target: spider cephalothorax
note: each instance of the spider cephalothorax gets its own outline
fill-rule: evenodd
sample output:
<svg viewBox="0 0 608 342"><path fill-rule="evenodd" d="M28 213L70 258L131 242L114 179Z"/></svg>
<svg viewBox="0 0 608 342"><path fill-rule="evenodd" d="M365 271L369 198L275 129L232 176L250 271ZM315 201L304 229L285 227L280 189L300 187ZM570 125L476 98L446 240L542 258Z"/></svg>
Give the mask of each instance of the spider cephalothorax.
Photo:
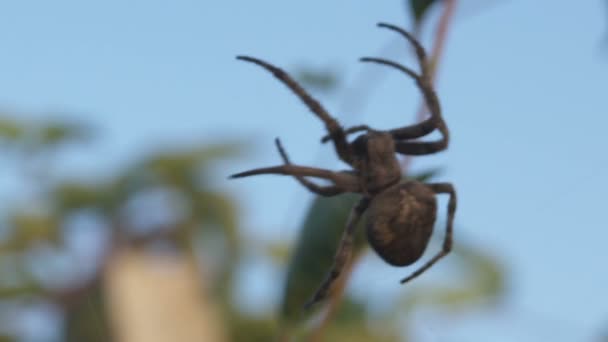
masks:
<svg viewBox="0 0 608 342"><path fill-rule="evenodd" d="M361 194L362 198L352 209L328 276L307 304L309 306L325 298L333 282L339 275L352 254L355 228L363 213L367 211L367 223L366 228L368 240L373 249L389 264L397 266L411 265L421 257L431 236L436 218L437 205L435 195L443 193L449 195L446 229L442 250L401 282L405 283L424 272L451 250L454 213L456 209L456 193L451 183L426 183L410 180L401 182L401 170L395 153L405 155L424 155L438 152L448 148L449 132L442 117L439 101L433 89L425 51L418 41L407 32L393 25L379 23L379 27L386 28L399 33L413 45L421 70L419 74L410 69L395 62L378 58L362 58L361 61L382 64L401 71L413 79L422 93L431 116L417 124L389 130L377 130L364 125L343 129L327 111L284 71L264 61L249 56L237 56L238 59L256 64L268 70L302 100L311 111L322 120L328 132L321 142L332 141L338 157L351 166L352 170L338 172L292 164L278 139L274 141L283 160L283 165L256 169L232 175L231 179L262 174L278 174L294 176L300 183L311 191L322 196L332 196L348 192ZM427 142L413 140L427 135L437 129L441 135L440 140ZM322 178L334 184L325 186L317 185L305 177ZM358 132L365 132L351 142L346 139L347 135Z"/></svg>

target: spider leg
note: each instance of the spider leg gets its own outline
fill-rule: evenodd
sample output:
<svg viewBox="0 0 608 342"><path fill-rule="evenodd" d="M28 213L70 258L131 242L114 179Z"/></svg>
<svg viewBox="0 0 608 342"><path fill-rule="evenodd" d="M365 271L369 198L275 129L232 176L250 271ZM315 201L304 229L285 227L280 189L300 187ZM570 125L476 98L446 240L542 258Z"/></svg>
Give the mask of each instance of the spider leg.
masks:
<svg viewBox="0 0 608 342"><path fill-rule="evenodd" d="M354 126L349 128L344 131L345 134L348 135L362 131L370 131L372 130L369 126L365 125L357 125L359 126ZM330 135L325 135L321 140L322 143L326 143L332 139Z"/></svg>
<svg viewBox="0 0 608 342"><path fill-rule="evenodd" d="M446 149L448 144L447 140L441 138L441 140L430 142L413 142L395 141L395 152L406 155L423 155L436 153Z"/></svg>
<svg viewBox="0 0 608 342"><path fill-rule="evenodd" d="M353 157L343 129L337 121L326 111L324 107L283 70L269 63L259 59L247 56L236 56L237 59L256 64L262 67L270 72L294 93L324 124L334 144L335 149L340 159L350 165L353 163Z"/></svg>
<svg viewBox="0 0 608 342"><path fill-rule="evenodd" d="M305 187L312 192L319 195L324 196L332 196L340 194L345 192L345 189L335 185L325 186L321 186L314 183L302 176L294 175L295 178ZM275 141L276 146L282 158L285 165L292 165L286 152L283 147L279 138L276 138Z"/></svg>
<svg viewBox="0 0 608 342"><path fill-rule="evenodd" d="M442 250L426 263L407 277L401 280L402 284L407 282L419 276L451 251L453 240L453 223L457 202L456 192L451 183L432 183L427 185L437 194L444 193L450 195L447 210L447 214L446 231L442 247Z"/></svg>
<svg viewBox="0 0 608 342"><path fill-rule="evenodd" d="M430 84L430 81L424 80L428 77L417 75L410 69L391 61L377 58L361 58L362 61L377 63L390 66L400 70L415 79L425 98L428 106L432 114L429 118L417 124L396 129L390 131L396 141L396 152L408 155L414 155L431 154L446 149L449 142L449 131L442 117L438 99ZM431 132L436 128L441 132L441 137L438 141L428 142L404 142L399 140L418 138Z"/></svg>
<svg viewBox="0 0 608 342"><path fill-rule="evenodd" d="M314 177L328 180L332 182L343 192L348 192L359 193L361 192L358 178L354 175L346 172L335 172L328 170L317 168L289 164L287 165L259 168L231 175L229 178L239 178L263 174L271 174L288 175L298 177Z"/></svg>
<svg viewBox="0 0 608 342"><path fill-rule="evenodd" d="M440 103L432 84L432 79L425 50L417 40L408 32L396 26L379 22L378 26L392 30L400 34L405 38L413 45L421 71L420 76L411 69L392 61L384 59L366 57L361 59L361 61L382 64L399 70L415 80L416 84L423 94L426 104L431 114L429 118L416 124L395 129L389 131L395 140L412 139L418 138L426 135L438 128L442 136L441 140L447 145L449 138L449 132L442 118Z"/></svg>
<svg viewBox="0 0 608 342"><path fill-rule="evenodd" d="M351 259L353 247L354 247L354 237L357 225L362 215L369 205L371 199L364 197L352 208L343 234L337 251L334 259L332 267L326 278L310 300L305 304L304 308L308 309L316 303L326 298L333 283L340 275L343 269Z"/></svg>

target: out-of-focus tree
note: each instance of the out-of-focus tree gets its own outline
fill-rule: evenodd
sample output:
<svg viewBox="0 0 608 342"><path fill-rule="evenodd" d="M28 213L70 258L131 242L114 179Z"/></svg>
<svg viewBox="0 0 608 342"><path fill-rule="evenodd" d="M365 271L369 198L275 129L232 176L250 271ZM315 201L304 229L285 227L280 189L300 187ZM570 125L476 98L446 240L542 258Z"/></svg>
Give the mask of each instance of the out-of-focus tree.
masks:
<svg viewBox="0 0 608 342"><path fill-rule="evenodd" d="M9 209L3 216L4 229L0 244L0 272L4 281L0 283L0 299L40 298L57 306L65 316L65 333L67 341L108 341L114 335L125 335L122 330L132 328L107 319L109 314L115 316L132 308L124 307L125 300L109 301L108 290L118 299L131 285L140 286L139 291L131 292L143 296L148 293L156 293L158 302L169 312L180 309L167 303L179 304L184 308L192 302L192 316L208 322L209 315L234 314L229 307L232 276L239 255L238 216L234 202L228 195L212 186L208 172L210 165L219 159L234 156L239 147L234 144L202 145L151 154L128 166L115 176L103 181L54 180L50 177L32 177L46 171L58 146L86 136L86 131L72 124L57 122L43 124L18 121L4 117L0 122L0 134L5 150L15 150L15 168L25 168L35 172L25 174L24 187L36 189L36 197ZM89 234L99 238L87 243L99 252L94 256L76 252L73 240L74 231L90 228ZM157 274L146 268L169 270L153 282L141 282ZM199 295L200 301L183 299L178 303L179 296L187 291ZM163 322L164 332L173 329L183 335L184 327L171 327L171 322ZM172 312L175 322L186 321L185 312ZM206 310L213 305L217 306L216 314ZM147 322L140 313L134 321ZM81 258L85 258L92 264L83 266ZM44 160L46 164L30 163L34 160ZM168 290L154 291L164 285ZM170 297L161 303L162 295Z"/></svg>

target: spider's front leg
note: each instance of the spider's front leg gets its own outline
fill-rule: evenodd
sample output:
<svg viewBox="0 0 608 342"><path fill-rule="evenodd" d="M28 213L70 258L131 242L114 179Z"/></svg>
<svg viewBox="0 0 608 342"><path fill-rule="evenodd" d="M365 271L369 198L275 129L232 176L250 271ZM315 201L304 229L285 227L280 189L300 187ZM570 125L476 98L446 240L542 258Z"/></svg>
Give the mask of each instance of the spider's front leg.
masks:
<svg viewBox="0 0 608 342"><path fill-rule="evenodd" d="M345 189L336 185L322 186L314 183L308 180L304 177L299 175L294 175L297 181L312 192L321 196L329 197L344 193L348 189ZM283 161L287 165L292 165L287 153L283 147L279 138L275 138L275 144Z"/></svg>
<svg viewBox="0 0 608 342"><path fill-rule="evenodd" d="M267 167L250 170L231 175L229 178L240 178L264 174L272 174L293 176L297 178L306 177L313 177L328 180L334 183L335 187L330 187L326 189L306 181L302 184L312 191L319 190L318 194L323 195L321 192L327 191L327 196L345 192L360 193L361 189L358 178L350 173L344 172L335 172L323 169L289 164L286 165Z"/></svg>
<svg viewBox="0 0 608 342"><path fill-rule="evenodd" d="M393 129L389 131L396 142L396 152L407 155L421 155L434 153L446 149L449 142L449 131L443 119L440 103L437 95L434 89L433 84L431 71L426 53L420 42L408 32L396 26L380 22L379 27L388 29L398 33L406 39L414 48L420 68L420 74L407 67L393 61L380 58L374 58L366 57L361 59L362 62L369 62L384 65L398 70L404 73L415 81L423 96L427 107L430 112L430 117L416 124L399 128ZM425 136L436 129L440 131L441 137L438 141L428 142L410 142L401 140L415 139Z"/></svg>
<svg viewBox="0 0 608 342"><path fill-rule="evenodd" d="M361 217L369 205L370 201L369 197L363 197L352 209L346 224L346 227L341 239L340 244L335 255L332 267L326 278L319 288L314 294L312 298L304 305L305 309L309 309L312 305L325 299L326 298L333 283L341 274L343 269L351 259L354 246L354 241L356 229Z"/></svg>
<svg viewBox="0 0 608 342"><path fill-rule="evenodd" d="M328 111L285 71L265 61L249 56L236 56L237 59L252 63L262 67L270 72L296 95L324 124L328 132L329 137L333 140L335 149L340 159L350 165L354 163L352 152L346 138L346 134L341 126L328 112Z"/></svg>

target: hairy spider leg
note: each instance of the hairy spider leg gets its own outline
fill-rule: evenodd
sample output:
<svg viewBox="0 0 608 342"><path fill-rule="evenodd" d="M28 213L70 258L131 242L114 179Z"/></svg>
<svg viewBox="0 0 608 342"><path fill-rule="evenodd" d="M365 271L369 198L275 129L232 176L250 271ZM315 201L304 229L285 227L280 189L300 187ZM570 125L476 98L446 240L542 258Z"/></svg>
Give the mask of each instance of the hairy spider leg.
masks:
<svg viewBox="0 0 608 342"><path fill-rule="evenodd" d="M298 177L314 177L324 179L331 181L343 192L360 193L359 181L357 177L351 174L343 172L338 172L317 168L288 164L290 165L285 165L261 168L251 170L231 175L229 178L239 178L264 174L271 174L288 175Z"/></svg>
<svg viewBox="0 0 608 342"><path fill-rule="evenodd" d="M425 50L420 42L411 34L405 30L395 25L390 24L381 22L376 25L381 28L385 28L396 32L402 35L405 39L409 41L414 48L420 68L423 74L428 74L428 69L427 58Z"/></svg>
<svg viewBox="0 0 608 342"><path fill-rule="evenodd" d="M457 199L456 192L452 184L448 183L429 183L428 186L437 194L449 194L449 199L447 209L447 218L445 235L441 251L437 253L434 257L415 271L405 278L401 280L401 284L408 282L422 274L431 267L438 261L445 256L451 251L453 242L453 224L457 203Z"/></svg>
<svg viewBox="0 0 608 342"><path fill-rule="evenodd" d="M323 106L283 70L262 60L248 56L236 56L237 59L253 63L258 65L269 71L295 94L318 118L322 120L334 144L336 152L340 159L350 165L354 163L352 152L346 139L346 135L340 124L327 112Z"/></svg>
<svg viewBox="0 0 608 342"><path fill-rule="evenodd" d="M344 193L346 190L342 188L335 185L324 186L318 185L302 176L294 175L295 178L305 187L312 192L319 195L328 197L329 196L333 196ZM287 165L292 165L290 161L287 153L283 147L279 138L275 138L275 144L283 161Z"/></svg>
<svg viewBox="0 0 608 342"><path fill-rule="evenodd" d="M395 144L395 149L397 153L409 155L418 155L431 154L446 149L449 143L449 131L441 115L441 111L438 99L436 94L429 82L423 77L416 75L412 70L392 61L378 58L373 58L365 57L360 60L366 62L371 62L389 66L397 69L405 73L415 79L416 83L421 90L431 113L429 118L419 123L390 131L396 141ZM404 139L411 139L421 137L431 132L436 128L441 132L441 137L439 140L430 142L418 142L400 141Z"/></svg>
<svg viewBox="0 0 608 342"><path fill-rule="evenodd" d="M351 259L356 228L361 217L370 204L370 198L364 197L351 209L344 232L341 238L339 246L335 255L332 267L324 281L311 298L304 306L305 309L309 309L314 304L326 298L333 283L341 274L343 269Z"/></svg>
<svg viewBox="0 0 608 342"><path fill-rule="evenodd" d="M423 121L412 125L394 129L389 131L396 140L418 138L428 134L438 127L439 122L442 121L440 106L435 92L430 84L425 79L425 77L417 75L414 71L396 62L380 58L364 57L359 60L365 62L369 62L388 66L398 70L413 78L421 91L425 99L425 101L431 113L429 117Z"/></svg>
<svg viewBox="0 0 608 342"><path fill-rule="evenodd" d="M349 128L344 131L345 134L348 135L362 131L370 131L372 130L369 126L365 125L357 125L359 126L354 126ZM330 135L326 135L322 137L321 141L322 143L326 143L331 140L331 136Z"/></svg>
<svg viewBox="0 0 608 342"><path fill-rule="evenodd" d="M396 140L405 139L411 139L421 137L429 133L436 128L443 130L441 126L445 126L441 113L440 103L434 90L433 85L429 62L425 51L420 42L410 33L397 26L385 23L378 23L378 27L385 28L396 32L405 38L414 48L420 69L420 75L418 75L410 69L402 65L388 60L369 58L365 61L380 63L397 69L412 77L423 94L427 107L431 113L430 118L418 124L390 130ZM444 135L448 135L446 127L446 132L440 132Z"/></svg>
<svg viewBox="0 0 608 342"><path fill-rule="evenodd" d="M413 78L424 96L426 104L431 113L430 117L423 121L415 124L395 129L389 130L395 140L415 139L426 135L438 128L442 135L442 139L432 144L431 152L426 152L425 147L418 147L416 143L413 146L405 145L400 153L407 154L421 154L433 153L443 149L447 148L449 137L449 132L442 118L440 104L437 96L432 86L432 82L425 51L421 44L408 32L396 26L384 23L378 23L378 27L390 29L400 34L404 37L413 45L421 71L420 76L411 69L393 61L379 58L364 57L360 59L363 62L370 62L384 65L395 68ZM369 131L372 129L365 125L350 127L345 132L347 135L361 131ZM322 143L330 140L329 136L322 137Z"/></svg>

